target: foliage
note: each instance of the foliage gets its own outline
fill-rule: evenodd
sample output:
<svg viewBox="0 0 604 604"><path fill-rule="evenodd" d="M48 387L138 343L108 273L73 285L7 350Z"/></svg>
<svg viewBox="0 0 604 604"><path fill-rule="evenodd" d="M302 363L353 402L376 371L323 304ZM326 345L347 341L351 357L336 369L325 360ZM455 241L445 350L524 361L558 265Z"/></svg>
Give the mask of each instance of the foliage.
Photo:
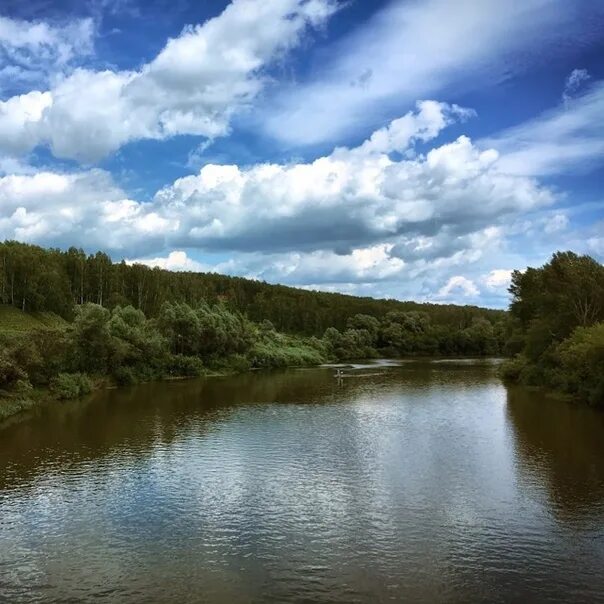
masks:
<svg viewBox="0 0 604 604"><path fill-rule="evenodd" d="M575 330L572 335L558 346L556 353L558 364L558 371L555 377L555 384L561 389L593 405L604 406L604 322L588 327L580 327Z"/></svg>
<svg viewBox="0 0 604 604"><path fill-rule="evenodd" d="M22 311L16 307L0 303L0 332L5 334L16 335L25 332L47 328L51 328L64 326L66 323L61 317L51 312L37 312L27 313Z"/></svg>
<svg viewBox="0 0 604 604"><path fill-rule="evenodd" d="M50 381L50 389L54 396L59 399L73 399L90 393L92 389L92 385L88 376L80 373L60 373Z"/></svg>
<svg viewBox="0 0 604 604"><path fill-rule="evenodd" d="M114 351L114 342L109 330L110 311L100 305L91 303L77 307L75 319L73 325L72 335L75 347L75 353L79 369L83 371L106 373L109 365L109 359Z"/></svg>
<svg viewBox="0 0 604 604"><path fill-rule="evenodd" d="M185 303L194 310L206 304L211 308L221 304L231 312L244 314L252 322L270 321L276 330L289 333L321 336L329 326L342 331L353 329L375 330L375 320L381 321L389 312L419 312L429 316L431 324L458 331L469 327L477 316L494 323L504 318L505 312L468 306L422 304L305 290L246 279L215 274L172 272L140 265L128 265L124 262L114 263L107 255L100 252L88 255L82 250L71 248L66 251L42 248L13 241L0 242L0 304L9 305L29 313L52 312L68 320L73 318L74 306L93 303L110 309L131 306L144 312L146 317L158 318L166 302L173 304Z"/></svg>
<svg viewBox="0 0 604 604"><path fill-rule="evenodd" d="M28 378L25 372L14 360L4 353L0 353L0 389L5 390L9 390L14 389L19 382Z"/></svg>
<svg viewBox="0 0 604 604"><path fill-rule="evenodd" d="M248 369L316 365L330 360L364 358L380 355L500 354L510 330L505 313L467 306L435 305L364 298L303 290L213 274L177 273L114 261L101 252L88 255L74 248L62 251L8 241L0 244L0 386L11 398L30 384L37 388L48 388L59 398L79 397L91 387L88 375L126 385L164 377L197 376L208 370L223 369L242 372Z"/></svg>
<svg viewBox="0 0 604 604"><path fill-rule="evenodd" d="M0 422L16 414L29 410L37 404L36 397L17 395L16 396L4 397L0 398Z"/></svg>
<svg viewBox="0 0 604 604"><path fill-rule="evenodd" d="M256 341L248 354L252 367L257 368L276 368L292 366L308 366L317 365L327 360L324 343L316 338L307 340L273 332L264 332L263 337Z"/></svg>
<svg viewBox="0 0 604 604"><path fill-rule="evenodd" d="M528 365L528 360L521 354L509 359L502 363L499 370L500 377L506 382L518 382L522 381L523 372L524 372Z"/></svg>
<svg viewBox="0 0 604 604"><path fill-rule="evenodd" d="M510 288L512 295L511 314L514 322L507 349L516 353L516 357L501 369L506 379L532 385L541 385L557 389L579 399L595 405L604 405L604 266L588 256L579 256L571 252L558 252L541 268L528 268L525 272L514 271Z"/></svg>
<svg viewBox="0 0 604 604"><path fill-rule="evenodd" d="M191 377L196 377L202 375L204 371L204 366L202 361L198 357L179 354L175 354L170 357L167 367L167 373L172 376Z"/></svg>

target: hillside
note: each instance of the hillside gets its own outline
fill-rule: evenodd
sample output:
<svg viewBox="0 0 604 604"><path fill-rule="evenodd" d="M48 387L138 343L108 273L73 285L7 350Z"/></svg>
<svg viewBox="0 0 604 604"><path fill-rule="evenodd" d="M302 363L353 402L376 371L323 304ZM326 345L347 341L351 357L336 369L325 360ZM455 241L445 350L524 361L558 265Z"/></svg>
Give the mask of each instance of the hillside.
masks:
<svg viewBox="0 0 604 604"><path fill-rule="evenodd" d="M52 312L42 311L27 313L9 305L0 304L0 332L24 332L33 330L60 326L66 324L65 320Z"/></svg>

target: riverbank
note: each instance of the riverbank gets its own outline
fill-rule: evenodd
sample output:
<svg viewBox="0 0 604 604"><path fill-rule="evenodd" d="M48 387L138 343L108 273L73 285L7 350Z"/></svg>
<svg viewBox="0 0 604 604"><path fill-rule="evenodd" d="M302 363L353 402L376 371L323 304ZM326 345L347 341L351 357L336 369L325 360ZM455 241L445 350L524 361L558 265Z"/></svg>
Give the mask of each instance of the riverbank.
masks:
<svg viewBox="0 0 604 604"><path fill-rule="evenodd" d="M59 392L46 388L27 388L24 392L0 393L0 430L8 420L44 405L60 405L66 402L85 398L91 393L106 390L122 390L128 387L146 384L188 381L200 378L222 378L256 372L268 372L279 369L316 368L353 370L388 368L411 362L422 363L475 365L477 361L499 364L504 360L498 357L434 357L420 356L414 357L363 359L340 362L323 358L314 363L282 365L278 367L236 367L224 362L220 368L206 368L197 375L183 376L167 375L129 384L120 384L109 377L70 374L76 384L85 379L89 383L82 391L69 390ZM71 392L73 396L66 396Z"/></svg>
<svg viewBox="0 0 604 604"><path fill-rule="evenodd" d="M479 318L468 327L453 333L439 325L431 325L428 316L421 313L390 313L380 319L365 315L356 315L348 320L348 327L343 333L330 326L321 337L280 333L269 320L256 323L222 305L211 306L202 302L194 308L185 303L164 303L157 317L149 318L141 311L130 306L117 306L110 310L100 305L88 303L74 307L74 322L40 327L41 319L11 310L11 321L0 327L0 391L5 393L0 417L8 417L36 405L39 400L51 399L62 400L81 398L99 385L126 386L158 380L244 372L255 369L317 366L330 360L346 361L381 357L488 356L502 352L501 334L485 319Z"/></svg>
<svg viewBox="0 0 604 604"><path fill-rule="evenodd" d="M45 388L36 388L26 387L20 392L0 392L0 429L7 420L44 405L61 404L70 401L84 398L93 392L102 390L123 389L130 386L153 383L186 381L200 378L227 377L260 370L267 371L272 368L247 367L243 369L232 366L224 366L219 369L205 369L195 375L182 376L170 375L161 376L150 380L138 381L127 384L120 384L106 376L94 376L74 374L64 374L66 381L81 382L83 377L88 383L85 388L72 389L67 386L60 390L53 390L49 387ZM280 366L281 369L291 368L314 367L320 366L324 362L323 358L320 362L309 364L297 364Z"/></svg>

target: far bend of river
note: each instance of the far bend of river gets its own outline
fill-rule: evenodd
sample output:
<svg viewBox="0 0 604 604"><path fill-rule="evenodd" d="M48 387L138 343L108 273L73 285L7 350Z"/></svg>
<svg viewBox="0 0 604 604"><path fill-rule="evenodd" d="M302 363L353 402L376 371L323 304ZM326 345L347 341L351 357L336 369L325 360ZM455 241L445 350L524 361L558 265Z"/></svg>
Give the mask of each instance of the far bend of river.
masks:
<svg viewBox="0 0 604 604"><path fill-rule="evenodd" d="M536 392L506 389L496 377L495 361L377 363L347 370L344 379L337 381L331 368L245 374L241 376L145 385L130 389L98 392L86 400L40 408L30 418L0 428L0 601L14 604L24 602L207 603L284 602L332 603L423 602L604 602L604 413L551 400Z"/></svg>

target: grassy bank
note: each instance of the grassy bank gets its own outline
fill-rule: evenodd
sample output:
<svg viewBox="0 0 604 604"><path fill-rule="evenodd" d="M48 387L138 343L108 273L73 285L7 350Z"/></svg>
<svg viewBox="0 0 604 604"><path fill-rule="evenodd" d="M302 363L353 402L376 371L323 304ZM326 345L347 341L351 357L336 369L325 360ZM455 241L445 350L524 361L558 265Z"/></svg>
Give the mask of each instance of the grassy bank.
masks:
<svg viewBox="0 0 604 604"><path fill-rule="evenodd" d="M11 334L15 334L24 333L41 329L58 328L67 326L67 322L57 315L51 312L40 312L26 313L13 306L0 304L0 333Z"/></svg>

